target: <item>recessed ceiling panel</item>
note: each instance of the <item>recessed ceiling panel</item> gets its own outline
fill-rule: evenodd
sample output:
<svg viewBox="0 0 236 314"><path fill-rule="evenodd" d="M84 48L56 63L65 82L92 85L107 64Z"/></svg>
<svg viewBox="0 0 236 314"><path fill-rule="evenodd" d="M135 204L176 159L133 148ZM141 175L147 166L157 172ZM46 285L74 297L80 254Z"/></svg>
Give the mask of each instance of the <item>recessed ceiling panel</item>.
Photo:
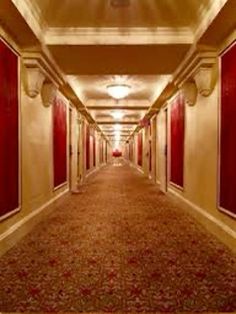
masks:
<svg viewBox="0 0 236 314"><path fill-rule="evenodd" d="M40 0L31 0L33 4L38 6L41 11L44 19L50 27L92 27L96 28L103 27L179 27L193 26L199 21L199 16L203 9L208 7L210 0L124 0Z"/></svg>
<svg viewBox="0 0 236 314"><path fill-rule="evenodd" d="M63 72L69 75L122 75L126 74L131 75L143 74L148 75L155 75L172 74L183 59L190 47L190 44L172 44L168 45L162 44L164 45L99 45L95 46L85 45L76 46L65 45L63 46L59 45L51 46L49 47L51 52L59 66L62 68Z"/></svg>

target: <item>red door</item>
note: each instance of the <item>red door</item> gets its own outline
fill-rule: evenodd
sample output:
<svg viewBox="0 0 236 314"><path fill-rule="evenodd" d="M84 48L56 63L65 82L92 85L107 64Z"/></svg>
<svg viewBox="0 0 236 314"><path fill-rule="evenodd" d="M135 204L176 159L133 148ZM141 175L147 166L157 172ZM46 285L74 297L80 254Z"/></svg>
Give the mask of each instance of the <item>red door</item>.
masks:
<svg viewBox="0 0 236 314"><path fill-rule="evenodd" d="M235 121L236 117L236 43L221 57L221 107L220 128L221 132L220 137L220 192L219 202L220 208L225 211L236 217L236 192L235 194L236 183L236 125Z"/></svg>
<svg viewBox="0 0 236 314"><path fill-rule="evenodd" d="M86 155L86 170L89 170L90 168L90 129L89 125L86 125L86 151L85 149Z"/></svg>
<svg viewBox="0 0 236 314"><path fill-rule="evenodd" d="M0 41L0 218L19 208L19 126L18 121L19 117L18 100L18 59L17 57L6 44Z"/></svg>
<svg viewBox="0 0 236 314"><path fill-rule="evenodd" d="M142 166L142 162L143 148L143 141L142 136L142 132L141 130L138 134L138 165L141 166Z"/></svg>

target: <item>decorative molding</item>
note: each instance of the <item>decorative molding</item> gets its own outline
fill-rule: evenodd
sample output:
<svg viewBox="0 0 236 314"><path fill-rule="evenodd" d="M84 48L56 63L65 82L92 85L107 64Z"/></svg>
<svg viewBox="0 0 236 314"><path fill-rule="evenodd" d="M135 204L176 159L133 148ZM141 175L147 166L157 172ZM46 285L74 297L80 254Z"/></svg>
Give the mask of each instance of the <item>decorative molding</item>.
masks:
<svg viewBox="0 0 236 314"><path fill-rule="evenodd" d="M24 77L24 82L25 90L27 94L30 98L35 98L41 91L43 84L44 81L46 77L40 67L25 67L24 72L25 72Z"/></svg>
<svg viewBox="0 0 236 314"><path fill-rule="evenodd" d="M49 206L53 204L56 200L60 198L70 191L67 188L66 190L55 196L43 205L37 209L32 211L32 212L22 219L14 224L4 232L0 235L0 239L1 249L3 246L4 250L0 252L0 256L6 252L9 249L18 241L31 230L34 224L38 222L38 218L40 214L42 214L44 210L47 210Z"/></svg>
<svg viewBox="0 0 236 314"><path fill-rule="evenodd" d="M201 95L206 97L210 95L213 90L217 80L217 78L216 65L215 67L213 62L212 66L208 67L209 66L202 66L200 65L199 69L198 67L194 75L194 77L197 87L198 91Z"/></svg>
<svg viewBox="0 0 236 314"><path fill-rule="evenodd" d="M196 84L194 80L190 80L185 82L184 82L182 86L181 87L182 92L184 96L186 103L190 106L194 106L196 102L197 98L198 91L197 88Z"/></svg>
<svg viewBox="0 0 236 314"><path fill-rule="evenodd" d="M199 15L199 21L195 29L194 34L194 42L197 43L206 30L207 30L213 21L222 9L228 0L210 0L209 6L206 8L202 8Z"/></svg>
<svg viewBox="0 0 236 314"><path fill-rule="evenodd" d="M24 62L25 67L29 68L36 67L40 68L43 73L44 73L48 80L52 82L56 85L59 86L63 86L65 82L64 79L60 73L55 69L54 65L51 64L47 57L41 52L40 51L34 52L23 51L22 54L23 64Z"/></svg>
<svg viewBox="0 0 236 314"><path fill-rule="evenodd" d="M186 58L181 65L177 70L173 76L173 80L176 85L184 88L184 84L187 82L189 88L188 82L193 82L194 80L196 85L199 93L204 96L209 96L213 90L215 85L217 81L217 51L213 49L207 51L207 47L197 46ZM194 88L192 85L192 89Z"/></svg>
<svg viewBox="0 0 236 314"><path fill-rule="evenodd" d="M43 103L45 107L48 107L52 105L54 100L55 99L58 88L54 83L50 82L45 82L43 85L41 94Z"/></svg>
<svg viewBox="0 0 236 314"><path fill-rule="evenodd" d="M38 39L42 42L45 40L43 40L44 34L44 29L46 29L46 23L43 19L42 15L39 9L36 5L33 4L33 1L29 0L11 0L11 1L22 16L30 28Z"/></svg>
<svg viewBox="0 0 236 314"><path fill-rule="evenodd" d="M44 39L46 45L73 45L112 44L175 44L192 44L194 40L192 29L188 27L181 27L176 30L170 27L161 27L149 29L140 27L128 28L100 28L98 32L95 28L74 28L66 27L68 28L50 27L45 33Z"/></svg>
<svg viewBox="0 0 236 314"><path fill-rule="evenodd" d="M202 208L198 206L189 200L187 199L182 195L172 189L168 189L168 194L178 199L189 207L196 212L207 219L207 220L211 222L218 227L228 235L234 239L235 241L236 237L236 232L222 221L218 219L214 216Z"/></svg>
<svg viewBox="0 0 236 314"><path fill-rule="evenodd" d="M40 93L42 93L43 102L45 106L49 106L52 102L52 97L54 97L59 85L63 85L63 81L54 70L46 60L41 53L31 53L23 52L22 72L25 90L29 97L34 98Z"/></svg>

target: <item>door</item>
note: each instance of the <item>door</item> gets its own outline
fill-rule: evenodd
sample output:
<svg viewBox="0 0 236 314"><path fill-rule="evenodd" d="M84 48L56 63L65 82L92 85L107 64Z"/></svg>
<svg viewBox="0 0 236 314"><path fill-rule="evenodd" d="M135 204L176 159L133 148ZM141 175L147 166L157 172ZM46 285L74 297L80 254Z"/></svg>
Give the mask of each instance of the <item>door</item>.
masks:
<svg viewBox="0 0 236 314"><path fill-rule="evenodd" d="M152 142L153 141L149 140L149 173L151 177L152 175Z"/></svg>
<svg viewBox="0 0 236 314"><path fill-rule="evenodd" d="M20 204L20 197L19 192L20 188L19 175L19 116L18 91L18 58L15 54L4 42L0 40L0 221L19 210Z"/></svg>
<svg viewBox="0 0 236 314"><path fill-rule="evenodd" d="M70 158L69 163L69 167L70 187L71 191L77 191L77 184L78 176L77 178L78 172L78 147L79 133L77 119L77 112L75 108L70 108L69 113L69 154Z"/></svg>
<svg viewBox="0 0 236 314"><path fill-rule="evenodd" d="M167 192L168 184L168 113L167 109L166 109L162 111L160 118L160 122L159 137L161 154L160 159L160 187L161 191L165 193Z"/></svg>

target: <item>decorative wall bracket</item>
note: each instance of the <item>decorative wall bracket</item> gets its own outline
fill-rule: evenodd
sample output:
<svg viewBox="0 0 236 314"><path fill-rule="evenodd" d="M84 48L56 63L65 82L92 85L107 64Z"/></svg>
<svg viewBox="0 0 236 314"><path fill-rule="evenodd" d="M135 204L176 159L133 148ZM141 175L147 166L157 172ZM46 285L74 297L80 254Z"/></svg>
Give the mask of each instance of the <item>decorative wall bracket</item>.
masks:
<svg viewBox="0 0 236 314"><path fill-rule="evenodd" d="M42 87L41 94L43 103L45 107L48 107L52 105L57 93L58 88L54 83L45 81Z"/></svg>
<svg viewBox="0 0 236 314"><path fill-rule="evenodd" d="M197 86L194 80L189 80L185 82L184 82L182 86L181 87L182 92L185 98L186 102L189 106L194 106L196 102L197 98L198 92Z"/></svg>
<svg viewBox="0 0 236 314"><path fill-rule="evenodd" d="M58 86L63 84L62 80L56 73L52 67L42 55L43 54L35 52L29 53L25 52L23 55L23 77L25 90L27 94L30 98L34 98L41 93L43 104L47 107L52 104L57 92Z"/></svg>
<svg viewBox="0 0 236 314"><path fill-rule="evenodd" d="M197 46L193 52L186 58L182 65L178 70L175 75L175 79L174 80L176 85L180 86L186 98L187 103L190 105L194 105L196 101L197 95L198 93L205 97L209 96L212 92L214 88L217 81L217 51L208 47L202 46Z"/></svg>
<svg viewBox="0 0 236 314"><path fill-rule="evenodd" d="M213 63L209 65L200 65L197 69L194 75L194 77L197 87L198 91L201 95L205 97L209 96L212 92L216 83L217 79L217 69L216 64Z"/></svg>
<svg viewBox="0 0 236 314"><path fill-rule="evenodd" d="M44 81L46 77L40 67L25 67L24 72L25 72L24 76L24 80L25 90L27 94L30 98L35 98L41 91L43 84Z"/></svg>

